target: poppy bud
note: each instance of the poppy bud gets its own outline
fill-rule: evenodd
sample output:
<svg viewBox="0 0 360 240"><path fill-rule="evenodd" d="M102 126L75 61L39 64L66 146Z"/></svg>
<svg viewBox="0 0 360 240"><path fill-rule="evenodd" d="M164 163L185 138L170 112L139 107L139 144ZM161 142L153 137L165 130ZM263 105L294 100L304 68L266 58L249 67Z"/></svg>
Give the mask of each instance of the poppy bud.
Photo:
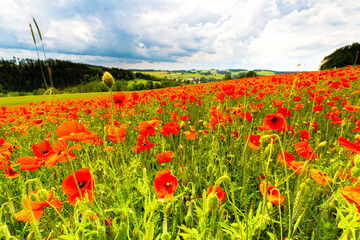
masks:
<svg viewBox="0 0 360 240"><path fill-rule="evenodd" d="M114 83L114 79L112 75L108 72L107 71L103 74L102 81L108 88L111 88L112 87Z"/></svg>
<svg viewBox="0 0 360 240"><path fill-rule="evenodd" d="M325 141L321 142L320 142L318 146L319 147L323 147L328 143Z"/></svg>
<svg viewBox="0 0 360 240"><path fill-rule="evenodd" d="M184 146L183 148L183 145L180 144L178 148L180 149L178 150L183 150Z"/></svg>
<svg viewBox="0 0 360 240"><path fill-rule="evenodd" d="M186 123L183 121L181 121L180 126L181 130L182 129L185 127Z"/></svg>
<svg viewBox="0 0 360 240"><path fill-rule="evenodd" d="M121 222L120 227L120 232L122 233L126 233L127 231L127 226L125 222Z"/></svg>
<svg viewBox="0 0 360 240"><path fill-rule="evenodd" d="M32 230L27 236L27 240L30 240L35 239L35 234Z"/></svg>
<svg viewBox="0 0 360 240"><path fill-rule="evenodd" d="M209 176L212 175L213 171L213 165L211 164L209 164L207 168L207 173Z"/></svg>
<svg viewBox="0 0 360 240"><path fill-rule="evenodd" d="M351 177L359 177L360 175L360 168L356 166L352 168L351 171Z"/></svg>
<svg viewBox="0 0 360 240"><path fill-rule="evenodd" d="M49 194L47 190L45 189L41 189L37 194L37 200L41 202L44 202L48 200L49 196Z"/></svg>
<svg viewBox="0 0 360 240"><path fill-rule="evenodd" d="M219 203L218 196L217 198L216 194L212 193L208 195L207 202L208 211L211 212L215 212L217 209Z"/></svg>
<svg viewBox="0 0 360 240"><path fill-rule="evenodd" d="M171 239L171 235L167 232L165 234L164 232L161 236L161 240L170 240Z"/></svg>
<svg viewBox="0 0 360 240"><path fill-rule="evenodd" d="M36 201L37 199L37 195L35 193L31 193L29 197L29 200L32 201Z"/></svg>
<svg viewBox="0 0 360 240"><path fill-rule="evenodd" d="M193 215L190 213L188 213L185 217L185 222L187 227L192 227L193 223Z"/></svg>
<svg viewBox="0 0 360 240"><path fill-rule="evenodd" d="M356 167L360 167L360 155L357 155L354 161Z"/></svg>

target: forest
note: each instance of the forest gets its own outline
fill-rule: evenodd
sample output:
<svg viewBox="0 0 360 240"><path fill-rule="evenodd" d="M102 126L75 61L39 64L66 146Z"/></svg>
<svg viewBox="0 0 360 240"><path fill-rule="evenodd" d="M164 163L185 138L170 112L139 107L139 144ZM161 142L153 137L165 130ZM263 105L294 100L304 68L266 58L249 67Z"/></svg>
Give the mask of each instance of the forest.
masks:
<svg viewBox="0 0 360 240"><path fill-rule="evenodd" d="M30 92L35 91L38 89L46 89L50 87L60 90L81 85L85 85L89 83L101 81L101 77L105 71L109 72L118 80L122 80L119 82L124 82L132 80L136 78L154 81L161 81L158 78L147 74L137 73L131 72L133 71L116 68L110 68L99 66L94 66L86 64L54 59L49 59L45 61L30 59L20 59L15 57L11 60L5 60L2 58L0 62L0 92Z"/></svg>

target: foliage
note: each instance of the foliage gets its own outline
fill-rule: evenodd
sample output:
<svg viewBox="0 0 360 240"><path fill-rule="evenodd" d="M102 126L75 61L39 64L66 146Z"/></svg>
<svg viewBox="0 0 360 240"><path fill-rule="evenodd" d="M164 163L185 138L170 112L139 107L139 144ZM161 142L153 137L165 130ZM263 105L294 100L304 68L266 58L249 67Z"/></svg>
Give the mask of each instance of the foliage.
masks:
<svg viewBox="0 0 360 240"><path fill-rule="evenodd" d="M360 130L360 67L343 69L262 77L256 77L127 93L118 92L105 96L41 102L0 108L0 167L3 172L0 176L0 238L13 239L226 239L360 239L359 213L360 141L358 134ZM28 98L41 96L23 96ZM29 222L23 220L36 219Z"/></svg>
<svg viewBox="0 0 360 240"><path fill-rule="evenodd" d="M53 83L55 88L65 90L63 89L77 87L83 91L87 91L85 85L92 82L101 82L100 78L104 71L108 71L117 79L125 81L133 80L135 77L133 71L115 68L109 68L79 63L75 63L68 61L53 59L49 59L45 61L39 61L31 59L16 59L15 57L11 60L7 60L1 59L0 64L0 85L2 86L1 91L6 92L16 91L31 92L40 88L45 88L43 76L42 77L40 66L45 70L49 66L51 70ZM139 74L145 79L157 80L155 77L145 74ZM103 91L98 88L100 87L95 87L97 91Z"/></svg>
<svg viewBox="0 0 360 240"><path fill-rule="evenodd" d="M321 65L320 66L320 70L321 70L346 67L346 66L355 64L355 59L358 51L359 53L360 51L360 44L358 43L353 43L353 44L345 46L341 48L337 49L332 53L324 58ZM357 63L359 63L360 61L360 56L358 56Z"/></svg>

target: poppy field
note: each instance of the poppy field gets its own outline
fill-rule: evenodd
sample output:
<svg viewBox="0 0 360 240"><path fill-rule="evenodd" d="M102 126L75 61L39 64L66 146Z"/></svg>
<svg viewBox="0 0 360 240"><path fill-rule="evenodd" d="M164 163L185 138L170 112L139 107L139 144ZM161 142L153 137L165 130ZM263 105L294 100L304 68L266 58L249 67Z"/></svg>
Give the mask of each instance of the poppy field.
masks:
<svg viewBox="0 0 360 240"><path fill-rule="evenodd" d="M104 73L103 82L109 89L109 95L95 98L51 101L14 106L0 107L0 211L1 239L236 239L360 239L360 108L360 67L348 67L343 69L249 78L130 93L112 92L111 87L114 80L108 72Z"/></svg>

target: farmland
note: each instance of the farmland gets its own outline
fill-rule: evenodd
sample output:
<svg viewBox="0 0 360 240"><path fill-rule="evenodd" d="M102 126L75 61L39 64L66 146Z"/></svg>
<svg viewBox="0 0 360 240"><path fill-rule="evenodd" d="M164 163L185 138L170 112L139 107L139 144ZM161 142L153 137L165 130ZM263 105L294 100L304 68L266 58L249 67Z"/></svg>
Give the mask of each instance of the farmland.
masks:
<svg viewBox="0 0 360 240"><path fill-rule="evenodd" d="M0 194L2 237L9 239L106 239L360 239L359 209L360 143L360 67L350 67L318 72L275 75L127 93L109 91L108 95L90 96L86 98L52 99L26 104L0 107L0 166L3 172L0 184ZM104 83L111 87L112 78L105 74ZM25 95L24 102L33 100Z"/></svg>

